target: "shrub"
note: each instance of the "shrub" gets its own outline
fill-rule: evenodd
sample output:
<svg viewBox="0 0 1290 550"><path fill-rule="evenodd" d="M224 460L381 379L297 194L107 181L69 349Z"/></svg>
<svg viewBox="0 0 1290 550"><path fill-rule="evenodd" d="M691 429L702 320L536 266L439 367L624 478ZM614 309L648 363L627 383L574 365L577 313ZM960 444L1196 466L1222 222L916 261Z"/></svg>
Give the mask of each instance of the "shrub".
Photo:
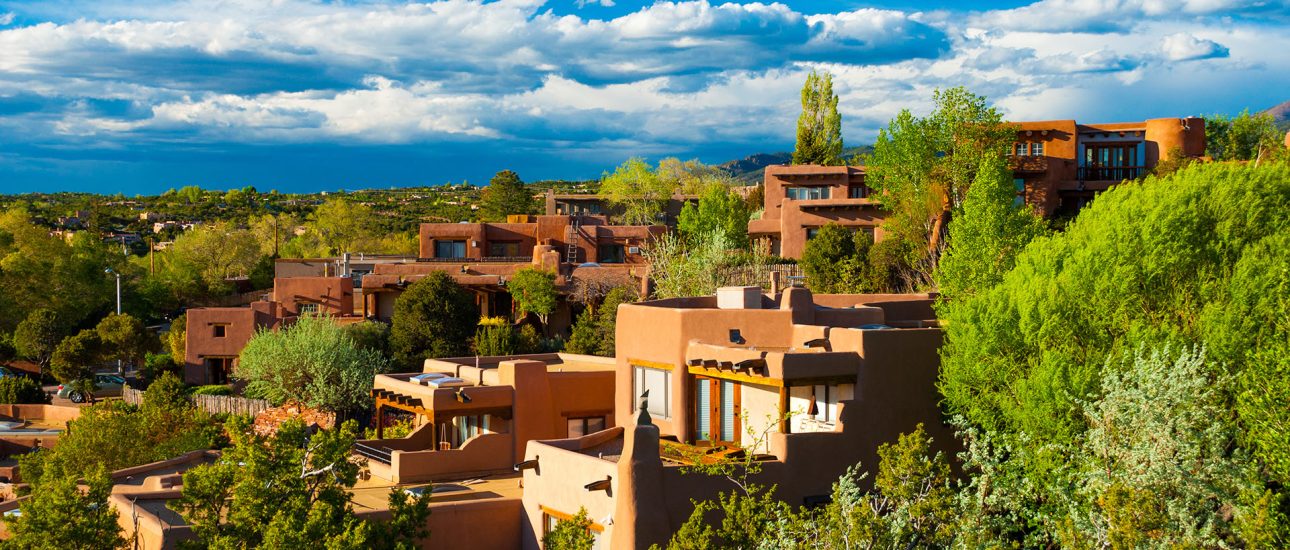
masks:
<svg viewBox="0 0 1290 550"><path fill-rule="evenodd" d="M505 318L495 317L481 320L474 336L473 343L476 355L485 356L494 356L513 355L517 353L517 336L514 329Z"/></svg>
<svg viewBox="0 0 1290 550"><path fill-rule="evenodd" d="M192 406L188 398L184 382L176 374L169 372L165 372L151 384L147 388L143 397L143 404L144 408L153 407L159 407L169 409L184 409Z"/></svg>
<svg viewBox="0 0 1290 550"><path fill-rule="evenodd" d="M48 404L51 400L37 381L26 377L12 376L0 377L0 403L9 404Z"/></svg>
<svg viewBox="0 0 1290 550"><path fill-rule="evenodd" d="M204 385L193 388L191 395L211 395L222 396L233 395L234 392L232 387L227 385Z"/></svg>

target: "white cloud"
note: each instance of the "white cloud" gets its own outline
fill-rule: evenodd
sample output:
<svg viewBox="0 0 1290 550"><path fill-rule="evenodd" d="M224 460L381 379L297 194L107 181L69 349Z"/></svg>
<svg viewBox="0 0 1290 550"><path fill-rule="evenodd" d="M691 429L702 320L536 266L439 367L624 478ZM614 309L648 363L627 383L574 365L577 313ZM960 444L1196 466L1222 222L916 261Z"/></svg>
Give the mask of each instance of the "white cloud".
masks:
<svg viewBox="0 0 1290 550"><path fill-rule="evenodd" d="M5 26L10 25L14 21L16 17L16 13L12 12L7 12L0 15L0 26Z"/></svg>
<svg viewBox="0 0 1290 550"><path fill-rule="evenodd" d="M1200 38L1188 33L1180 32L1165 37L1161 43L1161 51L1165 59L1172 61L1180 61L1202 59L1218 57L1225 57L1229 55L1229 49L1214 41Z"/></svg>

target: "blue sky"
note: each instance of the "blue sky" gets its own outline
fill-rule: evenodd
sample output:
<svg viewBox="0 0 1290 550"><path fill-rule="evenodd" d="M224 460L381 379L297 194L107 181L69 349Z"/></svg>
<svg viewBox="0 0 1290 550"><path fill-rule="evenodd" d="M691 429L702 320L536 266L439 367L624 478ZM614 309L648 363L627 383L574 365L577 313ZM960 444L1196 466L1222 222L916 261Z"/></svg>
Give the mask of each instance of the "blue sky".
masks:
<svg viewBox="0 0 1290 550"><path fill-rule="evenodd" d="M427 2L270 0L0 1L0 192L67 190L150 194L189 184L220 189L253 185L262 190L309 191L484 181L498 169L515 169L526 179L595 177L631 156L699 158L710 163L791 147L801 83L811 68L834 73L847 143L864 144L903 107L923 113L935 88L962 85L988 97L1012 120L1071 118L1095 122L1263 109L1290 99L1290 6L1272 0L1043 0L1036 2L797 0L778 3L646 2L623 0L442 0Z"/></svg>

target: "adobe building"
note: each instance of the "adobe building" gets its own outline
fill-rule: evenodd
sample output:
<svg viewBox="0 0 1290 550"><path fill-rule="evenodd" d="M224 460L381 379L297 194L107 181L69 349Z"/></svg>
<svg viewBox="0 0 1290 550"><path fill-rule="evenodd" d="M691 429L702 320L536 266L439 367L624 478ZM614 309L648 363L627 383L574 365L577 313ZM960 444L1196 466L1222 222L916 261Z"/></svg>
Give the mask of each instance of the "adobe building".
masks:
<svg viewBox="0 0 1290 550"><path fill-rule="evenodd" d="M1099 193L1122 181L1144 177L1161 162L1178 155L1197 159L1205 154L1205 131L1203 118L1155 118L1141 122L1094 124L1080 124L1073 120L1063 120L1014 123L1018 135L1008 152L1019 204L1025 202L1045 216L1072 215ZM876 240L883 239L881 224L885 214L864 183L864 167L855 166L779 165L766 167L764 178L764 209L761 218L748 222L749 236L772 254L799 260L807 242L821 226L831 223L870 234Z"/></svg>
<svg viewBox="0 0 1290 550"><path fill-rule="evenodd" d="M379 439L359 441L355 451L367 458L371 474L396 484L451 480L513 472L511 466L522 458L529 440L575 437L603 430L614 424L613 403L616 363L612 358L555 353L502 357L475 357L426 360L422 373L376 375L373 390ZM409 436L396 439L383 439L386 412L392 409L411 414L417 427Z"/></svg>
<svg viewBox="0 0 1290 550"><path fill-rule="evenodd" d="M187 318L183 377L186 383L197 385L229 383L238 355L258 329L273 330L291 322L303 314L316 314L327 315L343 322L354 322L362 319L353 317L355 299L352 279L347 277L294 277L290 278L275 278L271 299L256 301L245 307L217 307L188 309Z"/></svg>
<svg viewBox="0 0 1290 550"><path fill-rule="evenodd" d="M721 288L715 297L681 298L621 305L618 312L615 402L617 425L609 430L567 439L530 442L518 468L523 470L523 548L536 549L543 534L560 519L586 509L602 548L641 549L666 542L693 511L692 499L711 499L736 487L724 477L682 472L687 464L750 453L762 466L755 482L777 486L776 497L792 505L827 503L833 482L856 462L871 470L878 464L877 448L922 424L940 451L952 452L955 438L942 420L936 384L942 335L932 312L933 297L925 295L813 295L804 288L791 288L777 295L764 295L755 287Z"/></svg>
<svg viewBox="0 0 1290 550"><path fill-rule="evenodd" d="M557 193L552 189L548 189L544 198L546 216L566 215L579 216L604 216L610 218L615 218L623 214L623 209L612 205L602 197L593 193ZM675 193L665 202L659 223L671 227L675 227L681 211L687 203L697 203L699 196Z"/></svg>

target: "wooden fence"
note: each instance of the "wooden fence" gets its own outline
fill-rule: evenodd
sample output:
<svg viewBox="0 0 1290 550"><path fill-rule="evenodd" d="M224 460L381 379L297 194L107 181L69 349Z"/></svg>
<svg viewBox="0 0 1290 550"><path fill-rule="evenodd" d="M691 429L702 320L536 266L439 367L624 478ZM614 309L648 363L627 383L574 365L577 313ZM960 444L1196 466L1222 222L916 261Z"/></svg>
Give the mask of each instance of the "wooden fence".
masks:
<svg viewBox="0 0 1290 550"><path fill-rule="evenodd" d="M799 264L772 264L767 265L736 266L724 268L718 276L721 283L726 286L759 286L765 289L769 289L772 272L780 272L783 286L802 285L804 280L804 272Z"/></svg>
<svg viewBox="0 0 1290 550"><path fill-rule="evenodd" d="M253 416L271 407L269 401L232 396L208 395L193 395L189 398L197 408L213 414L223 413L247 415ZM144 391L130 388L124 388L122 398L125 402L137 405L142 403Z"/></svg>

